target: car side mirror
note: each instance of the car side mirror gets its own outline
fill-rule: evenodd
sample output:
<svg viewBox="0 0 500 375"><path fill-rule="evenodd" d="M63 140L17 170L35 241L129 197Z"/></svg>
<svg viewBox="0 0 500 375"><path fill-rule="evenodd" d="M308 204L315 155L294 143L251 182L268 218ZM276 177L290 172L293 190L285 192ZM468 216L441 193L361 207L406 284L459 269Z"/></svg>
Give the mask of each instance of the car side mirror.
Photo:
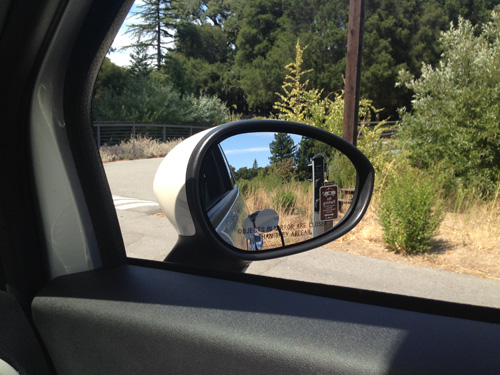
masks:
<svg viewBox="0 0 500 375"><path fill-rule="evenodd" d="M269 259L293 254L319 247L344 235L357 225L366 211L373 191L374 171L370 162L357 148L339 137L320 129L302 124L275 120L247 120L227 124L198 133L181 143L166 156L155 176L154 189L159 202L167 217L179 234L179 240L165 260L173 262L226 269L244 270L251 261Z"/></svg>

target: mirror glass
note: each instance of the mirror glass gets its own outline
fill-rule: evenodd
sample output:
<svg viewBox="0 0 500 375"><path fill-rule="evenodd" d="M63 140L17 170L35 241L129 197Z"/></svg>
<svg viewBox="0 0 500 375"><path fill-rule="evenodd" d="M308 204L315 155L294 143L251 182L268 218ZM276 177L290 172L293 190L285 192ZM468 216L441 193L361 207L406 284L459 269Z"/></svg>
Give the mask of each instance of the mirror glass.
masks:
<svg viewBox="0 0 500 375"><path fill-rule="evenodd" d="M315 139L288 133L260 132L238 135L228 138L212 149L202 163L200 180L203 203L209 218L216 232L227 242L238 249L252 251L266 250L296 244L318 236L334 228L349 209L356 185L356 171L350 160L342 153L331 146Z"/></svg>

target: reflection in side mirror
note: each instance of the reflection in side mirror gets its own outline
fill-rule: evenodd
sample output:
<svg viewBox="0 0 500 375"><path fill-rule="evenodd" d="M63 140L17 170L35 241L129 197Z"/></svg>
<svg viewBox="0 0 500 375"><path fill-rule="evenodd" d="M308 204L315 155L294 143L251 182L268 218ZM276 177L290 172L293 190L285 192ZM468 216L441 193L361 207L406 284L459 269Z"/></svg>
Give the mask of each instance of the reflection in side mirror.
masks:
<svg viewBox="0 0 500 375"><path fill-rule="evenodd" d="M334 229L349 210L356 186L356 169L348 157L333 147L316 139L293 134L269 132L255 132L232 136L222 141L208 153L201 169L200 184L201 198L211 223L218 235L227 243L239 249L252 251L273 249L297 244L319 236Z"/></svg>

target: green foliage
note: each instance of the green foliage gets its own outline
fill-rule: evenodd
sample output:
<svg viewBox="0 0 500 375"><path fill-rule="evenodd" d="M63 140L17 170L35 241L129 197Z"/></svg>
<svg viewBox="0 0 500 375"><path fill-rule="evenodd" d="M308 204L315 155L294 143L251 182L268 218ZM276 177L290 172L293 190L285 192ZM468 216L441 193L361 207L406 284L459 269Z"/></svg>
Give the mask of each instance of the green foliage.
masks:
<svg viewBox="0 0 500 375"><path fill-rule="evenodd" d="M277 191L272 199L274 209L287 213L291 213L293 209L294 209L296 205L297 197L293 192L285 188Z"/></svg>
<svg viewBox="0 0 500 375"><path fill-rule="evenodd" d="M272 165L279 163L283 163L288 164L290 160L294 160L295 153L296 147L292 138L286 133L276 133L274 136L274 141L271 142L269 146L271 155L269 159Z"/></svg>
<svg viewBox="0 0 500 375"><path fill-rule="evenodd" d="M281 100L275 103L273 108L278 111L280 119L297 122L303 122L310 118L315 109L315 107L320 100L322 91L315 89L308 89L309 80L302 81L303 76L312 70L302 70L304 49L300 45L300 41L297 41L296 48L296 54L295 61L289 64L285 68L290 72L286 76L282 86L283 94L277 93Z"/></svg>
<svg viewBox="0 0 500 375"><path fill-rule="evenodd" d="M283 180L279 177L273 174L265 173L267 169L263 168L259 168L259 172L257 176L249 180L236 177L237 182L240 190L245 197L247 197L258 189L261 188L268 192L272 192L272 191L283 187Z"/></svg>
<svg viewBox="0 0 500 375"><path fill-rule="evenodd" d="M352 188L356 186L356 179L357 173L355 168L351 161L343 154L339 151L335 151L330 157L327 165L329 170L330 176L330 181L332 181L341 188Z"/></svg>
<svg viewBox="0 0 500 375"><path fill-rule="evenodd" d="M420 75L422 62L433 65L438 61L442 50L437 42L442 31L448 28L450 22L457 22L459 15L471 20L474 24L486 22L488 18L486 10L491 10L499 2L494 0L444 0L440 1L432 0L372 0L367 3L364 39L363 44L363 63L361 85L361 91L365 97L374 98L374 104L379 108L385 108L384 115L397 116L396 109L403 106L410 106L411 93L402 86L394 88L400 70L406 69L416 76Z"/></svg>
<svg viewBox="0 0 500 375"><path fill-rule="evenodd" d="M258 169L257 168L253 168L241 167L235 173L235 178L238 180L242 179L245 180L251 180L256 177L257 177L258 173Z"/></svg>
<svg viewBox="0 0 500 375"><path fill-rule="evenodd" d="M206 24L199 25L187 22L183 22L176 27L175 46L175 51L187 58L199 59L207 62L213 64L220 62L224 63L228 58L232 51L228 47L228 36L221 28Z"/></svg>
<svg viewBox="0 0 500 375"><path fill-rule="evenodd" d="M217 125L228 121L230 113L227 107L218 98L206 96L195 97L194 95L181 96L179 92L165 81L165 77L160 72L154 72L150 75L132 74L120 68L110 66L110 62L105 61L104 68L99 73L95 88L95 94L93 102L93 116L96 121L125 121L178 124Z"/></svg>
<svg viewBox="0 0 500 375"><path fill-rule="evenodd" d="M500 89L500 12L493 12L492 20L484 26L480 34L476 35L476 28L468 21L460 19L456 27L452 25L449 31L443 33L440 41L443 52L440 62L436 67L424 64L421 77L415 80L407 71L400 74L400 85L405 85L414 92L413 109L411 113L404 113L401 128L401 140L408 151L413 165L430 170L440 168L445 170L450 177L448 188L453 190L461 186L474 185L485 194L495 188L500 174Z"/></svg>
<svg viewBox="0 0 500 375"><path fill-rule="evenodd" d="M106 57L102 64L94 86L94 96L104 95L106 91L114 91L117 95L121 93L126 82L128 78L128 74L126 69L122 67L116 65L111 62L109 58Z"/></svg>
<svg viewBox="0 0 500 375"><path fill-rule="evenodd" d="M302 48L297 40L295 61L285 67L290 72L286 76L282 88L283 94L278 93L279 99L273 107L277 112L278 119L300 122L321 128L342 137L343 129L344 98L342 92L325 97L322 90L310 89L308 80L303 78L310 70L303 71L303 54L306 48ZM374 129L364 125L360 129L361 137L358 146L371 160L377 161L374 164L376 168L384 163L387 154L386 149L380 138L385 122L381 121ZM359 106L359 120L369 119L381 110L376 109L370 100L362 99ZM305 161L301 161L300 171L304 170Z"/></svg>
<svg viewBox="0 0 500 375"><path fill-rule="evenodd" d="M154 61L157 71L161 68L166 54L167 40L171 37L172 17L172 12L171 1L167 0L143 0L135 14L135 18L138 22L128 26L127 33L137 40L131 45L124 48L137 47L154 50L154 52L148 55L148 59Z"/></svg>
<svg viewBox="0 0 500 375"><path fill-rule="evenodd" d="M398 147L396 139L383 139L382 134L387 121L383 120L374 126L370 126L365 123L362 123L358 130L359 135L357 147L365 154L372 164L376 172L379 173L383 170L386 164L391 162L394 156L394 150ZM397 154L399 152L399 157L403 157L400 152L396 151ZM373 108L374 113L378 111Z"/></svg>
<svg viewBox="0 0 500 375"><path fill-rule="evenodd" d="M132 46L147 46L148 57L158 70L164 69L172 84L183 94L214 95L241 113L266 116L271 112L275 98L274 93L279 91L286 72L284 66L293 59L295 42L299 39L310 48L304 51L306 77L313 87L322 88L325 93L340 92L344 84L349 0L318 1L314 0L256 0L252 1L232 0L145 0L139 7L129 32L135 40ZM366 7L361 93L372 100L375 107L384 109L383 115L397 116L396 108L410 105L411 93L404 87L394 88L399 70L406 69L418 77L422 61L433 65L438 61L441 50L436 43L441 31L447 28L450 21L456 22L461 15L480 25L487 20L487 12L497 4L498 0L371 0Z"/></svg>
<svg viewBox="0 0 500 375"><path fill-rule="evenodd" d="M302 137L298 145L295 157L296 161L296 175L297 179L301 181L306 180L311 178L311 174L308 170L308 166L311 162L312 157L315 155L315 151L314 147L316 142L314 139L306 137Z"/></svg>
<svg viewBox="0 0 500 375"><path fill-rule="evenodd" d="M295 173L295 161L292 157L291 158L278 160L274 162L269 169L269 172L277 177L283 182L289 182L294 179Z"/></svg>
<svg viewBox="0 0 500 375"><path fill-rule="evenodd" d="M444 217L441 200L439 196L440 188L436 183L432 176L427 175L422 172L406 165L398 167L388 180L387 184L380 197L380 204L378 213L384 233L384 240L389 248L397 252L410 253L418 253L430 249L432 245L432 239L436 233Z"/></svg>
<svg viewBox="0 0 500 375"><path fill-rule="evenodd" d="M134 76L140 76L144 77L149 75L151 73L151 69L150 65L148 61L149 60L147 52L147 48L143 46L135 46L130 54L131 62L130 70L130 74Z"/></svg>

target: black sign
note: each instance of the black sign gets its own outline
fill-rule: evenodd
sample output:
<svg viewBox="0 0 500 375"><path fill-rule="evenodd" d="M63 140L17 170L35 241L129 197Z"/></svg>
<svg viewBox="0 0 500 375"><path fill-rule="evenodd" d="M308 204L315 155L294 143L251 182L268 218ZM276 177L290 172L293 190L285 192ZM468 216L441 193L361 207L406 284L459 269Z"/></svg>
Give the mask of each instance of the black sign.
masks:
<svg viewBox="0 0 500 375"><path fill-rule="evenodd" d="M337 219L338 215L338 186L333 185L322 186L319 191L320 195L320 221L329 221Z"/></svg>

